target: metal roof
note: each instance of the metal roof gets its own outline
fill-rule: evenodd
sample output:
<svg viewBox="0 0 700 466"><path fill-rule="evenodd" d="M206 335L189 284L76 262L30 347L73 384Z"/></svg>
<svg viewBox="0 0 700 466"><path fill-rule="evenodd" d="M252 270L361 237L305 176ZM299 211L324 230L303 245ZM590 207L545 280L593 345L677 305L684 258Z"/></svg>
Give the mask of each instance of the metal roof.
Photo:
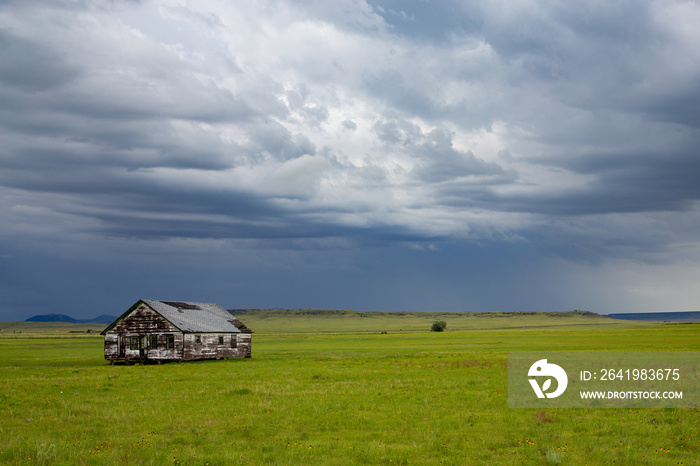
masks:
<svg viewBox="0 0 700 466"><path fill-rule="evenodd" d="M234 324L236 317L216 303L202 303L147 300L141 300L161 315L180 330L186 333L242 333Z"/></svg>

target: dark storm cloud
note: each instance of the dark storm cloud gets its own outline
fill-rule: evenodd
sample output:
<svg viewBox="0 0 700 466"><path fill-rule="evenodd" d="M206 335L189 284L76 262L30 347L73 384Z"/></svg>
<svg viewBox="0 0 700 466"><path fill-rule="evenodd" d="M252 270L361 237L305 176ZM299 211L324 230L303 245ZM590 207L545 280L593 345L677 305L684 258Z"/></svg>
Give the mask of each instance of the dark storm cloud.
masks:
<svg viewBox="0 0 700 466"><path fill-rule="evenodd" d="M479 189L466 185L450 185L438 189L437 201L448 206L510 212L538 214L555 217L581 216L630 213L679 212L691 211L700 197L700 187L696 181L700 175L700 164L695 157L666 160L654 156L646 160L637 160L633 163L627 161L616 169L608 169L602 174L598 173L596 179L580 187L573 187L549 194L543 193L536 194L522 193L515 195L499 194L490 189Z"/></svg>
<svg viewBox="0 0 700 466"><path fill-rule="evenodd" d="M631 105L637 108L651 118L680 125L694 128L700 131L700 86L692 86L691 88L683 89L666 89L662 95L650 97Z"/></svg>
<svg viewBox="0 0 700 466"><path fill-rule="evenodd" d="M353 31L389 41L397 34L400 40L389 45L399 49L407 43L418 52L424 44L442 44L449 53L434 60L442 69L430 70L419 60L364 71L359 88L382 105L372 127L387 152L411 162L404 168L410 182L436 186L430 195L437 207L444 206L551 215L582 215L688 209L698 197L691 180L695 172L692 155L650 151L643 156L566 155L567 151L580 152L570 134L592 132L596 123L587 121L577 127L561 120L569 105L590 113L601 107L625 116L632 98L616 93L622 84L642 82L638 60L651 58L654 30L650 10L624 2L611 7L587 5L543 7L513 4L507 7L450 2L429 3L375 2L366 7L350 2L343 7L354 14L348 21L317 3L288 14L288 20L309 15ZM131 192L152 212L180 205L185 213L196 210L236 218L239 214L212 200L211 191L200 186L181 186L191 202L170 191L165 182L138 175L138 171L158 168L218 171L241 166L260 167L318 154L317 145L309 135L329 122L330 110L308 84L301 81L286 89L274 79L256 82L250 95L267 95L264 99L252 100L243 93L234 93L211 76L203 76L199 64L189 58L196 55L149 39L121 26L114 30L148 46L141 52L118 51L116 60L98 53L93 61L81 60L69 46L59 50L38 40L29 40L4 28L0 40L4 46L0 90L7 99L1 117L9 144L0 163L5 170L0 180L10 188L51 193ZM491 125L498 120L519 124L537 113L534 138L565 154L560 156L519 158L530 166L588 175L590 180L570 188L509 194L491 188L526 183L515 169L505 169L501 161L485 160L476 151L454 147L454 130L445 130L444 121ZM313 194L252 192L247 187L221 194L221 198L275 213L283 220L277 225L292 236L296 230L285 225L306 221L304 215L319 207L309 205L287 212L270 199L313 199ZM449 44L469 44L470 51L480 41L493 49L497 60L490 59L495 90L482 74L466 73L450 62ZM656 101L652 94L641 94L648 115L692 125L696 116L692 98ZM481 96L453 98L439 88L441 81L479 86ZM216 19L214 30L225 30L220 14L190 11L194 25L203 18ZM482 98L500 93L506 96L493 103L495 111L474 112L485 107ZM603 152L618 143L612 134L607 141L587 140ZM307 224L321 236L334 220L331 215L322 222ZM252 79L234 62L228 69L234 78ZM407 119L415 117L432 122L433 129L421 128ZM182 233L172 223L164 230L184 237L191 228L183 224ZM169 9L181 21L187 22L189 11ZM40 135L44 142L20 141L20 135ZM126 221L120 216L103 216L102 223L116 223ZM356 120L344 119L341 127L358 131ZM238 132L234 138L221 137L226 124ZM357 174L351 166L338 165L334 168ZM586 99L594 86L598 89L594 100ZM53 172L49 181L40 174L47 169ZM339 204L337 212L352 210Z"/></svg>
<svg viewBox="0 0 700 466"><path fill-rule="evenodd" d="M543 197L500 200L513 209L557 215L583 215L607 213L681 211L689 210L700 198L700 158L695 147L677 143L667 145L667 151L660 153L641 149L637 152L603 152L549 159L546 164L593 177L585 186L576 188L550 199Z"/></svg>
<svg viewBox="0 0 700 466"><path fill-rule="evenodd" d="M415 149L415 155L422 159L413 171L416 176L423 181L430 183L434 183L462 177L476 177L492 175L503 175L504 171L498 164L485 162L477 158L471 151L467 152L456 150L453 146L452 135L449 131L435 129L427 135L427 140Z"/></svg>
<svg viewBox="0 0 700 466"><path fill-rule="evenodd" d="M285 291L300 304L304 278L317 281L352 302L392 302L381 293L404 282L415 285L415 295L401 304L441 302L445 306L511 306L521 300L536 306L538 296L527 295L533 286L553 303L576 288L559 278L558 270L568 270L573 284L588 280L590 290L602 284L578 264L669 264L675 268L662 276L650 268L645 284L681 277L679 264L697 255L700 99L700 9L695 2L422 2L342 0L326 1L197 2L185 6L156 0L141 2L6 2L0 12L0 183L0 259L13 266L41 263L38 254L14 255L41 247L54 257L52 271L61 271L59 256L78 256L65 264L81 280L100 267L79 262L83 256L129 275L123 261L152 259L146 268L193 266L188 285L206 279L223 285L232 276L240 293L256 287L254 307L263 306L271 277L296 283ZM647 287L634 285L634 266L604 269L611 276L630 274L629 282L620 283L615 302L647 303ZM484 291L502 285L518 292L508 301L468 287L469 282ZM354 282L362 290L355 294L331 284L334 280ZM9 282L27 298L33 285L28 274L23 283ZM547 291L537 280L561 281L561 291ZM155 289L175 289L153 278ZM174 272L168 279L185 286ZM693 297L690 286L678 295ZM254 268L258 282L246 278Z"/></svg>
<svg viewBox="0 0 700 466"><path fill-rule="evenodd" d="M40 92L58 88L76 79L80 73L79 69L66 63L64 53L57 47L53 47L13 35L9 29L0 29L0 83L25 92Z"/></svg>

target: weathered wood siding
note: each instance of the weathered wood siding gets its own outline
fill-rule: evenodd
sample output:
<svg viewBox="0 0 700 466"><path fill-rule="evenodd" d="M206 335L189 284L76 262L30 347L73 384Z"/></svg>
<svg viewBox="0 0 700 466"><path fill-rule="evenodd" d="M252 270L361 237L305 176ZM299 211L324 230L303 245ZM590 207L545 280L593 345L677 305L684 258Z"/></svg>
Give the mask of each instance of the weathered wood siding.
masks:
<svg viewBox="0 0 700 466"><path fill-rule="evenodd" d="M237 357L244 357L248 358L252 357L252 334L248 333L237 334L237 344L239 352Z"/></svg>
<svg viewBox="0 0 700 466"><path fill-rule="evenodd" d="M203 359L216 359L240 357L251 357L251 334L245 334L211 333L213 334L204 333L200 334L184 334L184 359L188 360Z"/></svg>
<svg viewBox="0 0 700 466"><path fill-rule="evenodd" d="M115 360L119 358L119 351L118 344L119 336L115 333L110 332L105 334L104 345L104 354L106 359L111 360Z"/></svg>

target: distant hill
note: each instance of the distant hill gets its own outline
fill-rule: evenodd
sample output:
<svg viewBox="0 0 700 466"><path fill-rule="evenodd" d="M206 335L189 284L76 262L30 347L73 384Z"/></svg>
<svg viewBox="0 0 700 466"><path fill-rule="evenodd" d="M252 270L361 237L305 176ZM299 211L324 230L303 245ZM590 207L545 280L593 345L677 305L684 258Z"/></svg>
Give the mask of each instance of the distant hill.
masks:
<svg viewBox="0 0 700 466"><path fill-rule="evenodd" d="M606 316L615 319L627 320L648 321L675 322L700 322L700 311L688 311L684 312L664 312L642 313L626 313L610 314Z"/></svg>
<svg viewBox="0 0 700 466"><path fill-rule="evenodd" d="M28 322L59 322L78 323L77 320L69 316L62 314L48 314L44 315L37 315L29 318L24 321Z"/></svg>
<svg viewBox="0 0 700 466"><path fill-rule="evenodd" d="M62 314L48 314L44 315L36 315L25 320L25 322L54 322L77 323L104 323L109 324L116 320L117 316L107 315L103 315L90 319L75 319L69 316Z"/></svg>

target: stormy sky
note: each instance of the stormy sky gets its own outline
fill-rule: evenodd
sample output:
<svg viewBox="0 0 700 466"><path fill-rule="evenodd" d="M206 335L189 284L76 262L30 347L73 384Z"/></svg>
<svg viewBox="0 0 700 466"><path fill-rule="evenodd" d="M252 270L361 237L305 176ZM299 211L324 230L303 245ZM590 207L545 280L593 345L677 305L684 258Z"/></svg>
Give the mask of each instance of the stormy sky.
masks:
<svg viewBox="0 0 700 466"><path fill-rule="evenodd" d="M0 320L21 320L35 314L64 313L78 318L121 313L140 298L217 302L227 308L345 308L361 310L548 311L583 309L599 313L696 310L700 296L700 3L685 1L363 1L160 1L20 0L0 2Z"/></svg>

